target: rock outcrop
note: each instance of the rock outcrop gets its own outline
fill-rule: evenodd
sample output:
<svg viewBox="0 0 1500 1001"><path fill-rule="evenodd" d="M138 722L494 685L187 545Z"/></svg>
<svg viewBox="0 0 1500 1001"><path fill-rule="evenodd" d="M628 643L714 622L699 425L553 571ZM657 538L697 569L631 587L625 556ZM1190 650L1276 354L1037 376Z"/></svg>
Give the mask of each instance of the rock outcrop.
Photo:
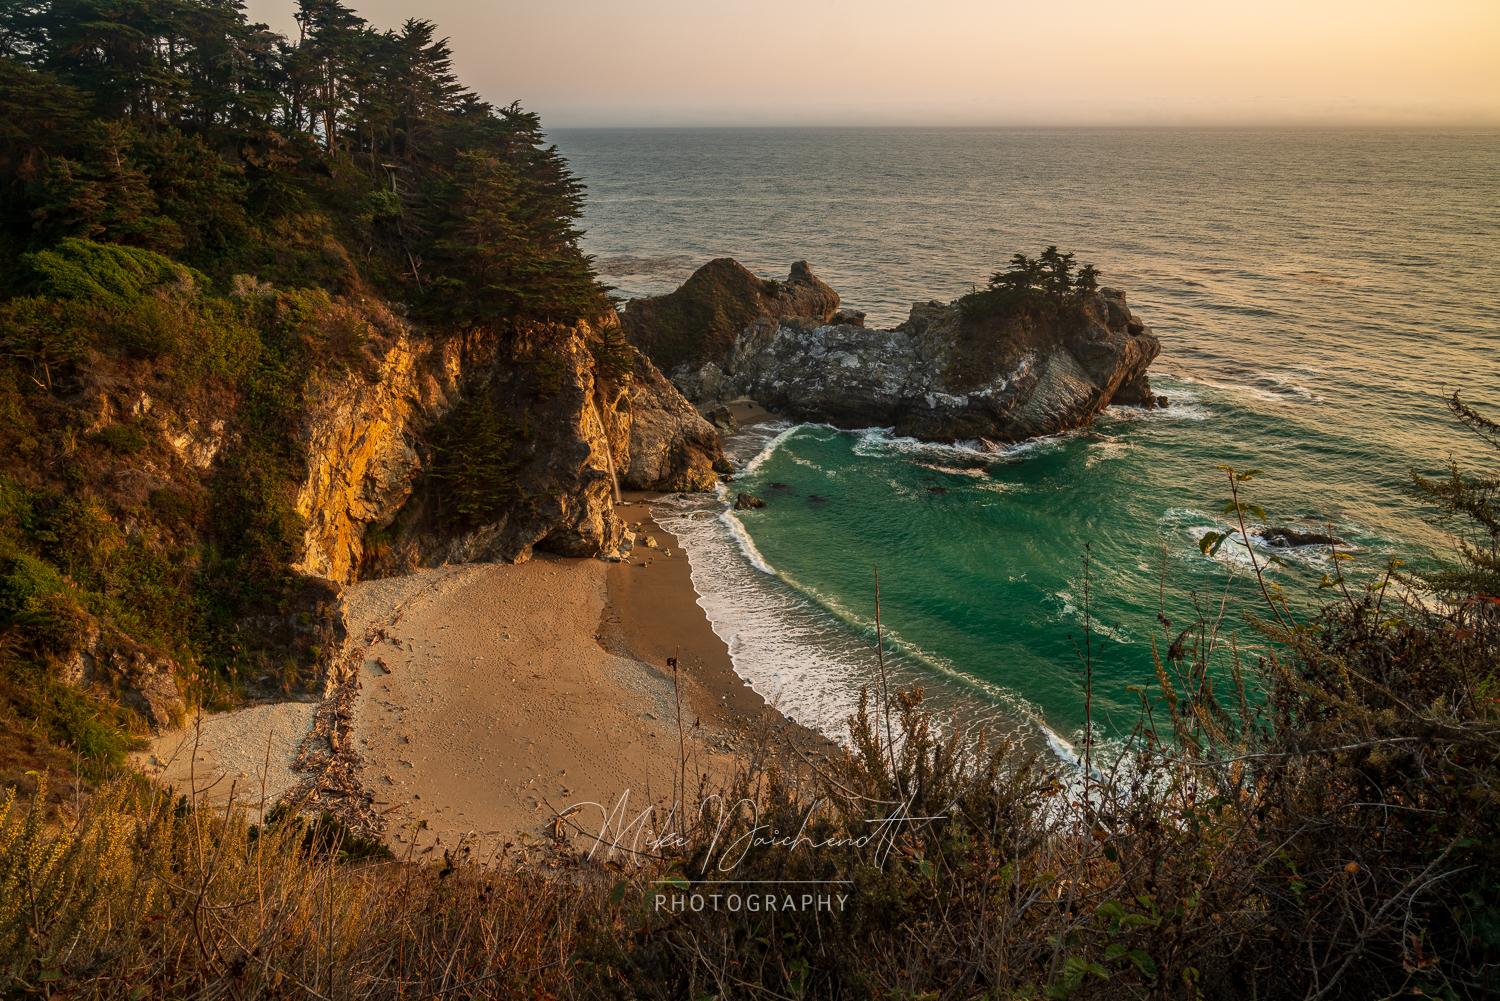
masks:
<svg viewBox="0 0 1500 1001"><path fill-rule="evenodd" d="M182 726L186 717L186 706L177 686L178 664L158 651L97 620L91 619L81 625L76 644L70 653L61 659L58 673L60 680L74 687L116 701L134 711L156 732Z"/></svg>
<svg viewBox="0 0 1500 1001"><path fill-rule="evenodd" d="M788 320L802 319L827 324L839 308L839 295L813 275L805 260L794 263L785 282L762 280L731 258L715 259L697 270L680 289L667 295L631 300L621 318L628 339L665 371L683 364L694 370L726 356L744 327L761 318Z"/></svg>
<svg viewBox="0 0 1500 1001"><path fill-rule="evenodd" d="M1258 536L1269 546L1276 548L1292 548L1316 545L1327 547L1347 546L1346 541L1323 532L1306 532L1290 527L1264 526L1250 529L1250 534Z"/></svg>
<svg viewBox="0 0 1500 1001"><path fill-rule="evenodd" d="M650 360L636 352L636 372L628 390L630 421L628 456L623 466L622 486L632 489L659 491L711 491L717 479L714 463L724 461L715 427L696 410Z"/></svg>
<svg viewBox="0 0 1500 1001"><path fill-rule="evenodd" d="M1161 349L1158 339L1127 306L1123 291L1104 289L1058 303L1040 302L999 316L966 317L958 302L914 303L909 319L894 330L809 318L757 317L738 334L731 348L719 356L708 351L719 335L704 338L705 364L673 370L673 381L702 409L745 395L793 419L828 423L842 427L893 426L897 434L935 441L981 439L999 443L1017 441L1079 427L1112 402L1151 406L1165 401L1151 395L1146 371Z"/></svg>
<svg viewBox="0 0 1500 1001"><path fill-rule="evenodd" d="M613 514L613 480L633 489L684 491L713 489L715 463L724 460L716 432L647 358L625 346L626 358L606 363L595 357L615 317L566 327L537 325L501 339L486 331L438 341L402 324L381 355L374 374L353 374L320 387L302 422L309 469L298 493L297 508L306 520L300 572L340 582L454 562L526 560L534 547L578 557L615 554L627 543L624 524ZM471 434L479 424L495 434L504 454L489 456L493 486L478 510L456 513L450 482L459 473L441 468L443 447L434 433ZM448 427L464 406L464 428Z"/></svg>

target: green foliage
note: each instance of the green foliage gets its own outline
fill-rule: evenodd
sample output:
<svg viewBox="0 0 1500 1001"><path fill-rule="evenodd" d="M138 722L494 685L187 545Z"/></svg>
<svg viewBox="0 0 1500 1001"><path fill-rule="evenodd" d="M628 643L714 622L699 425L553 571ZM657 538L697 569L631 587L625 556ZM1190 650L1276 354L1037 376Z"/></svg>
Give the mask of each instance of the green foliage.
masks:
<svg viewBox="0 0 1500 1001"><path fill-rule="evenodd" d="M531 376L531 389L537 399L544 402L555 398L562 390L568 370L567 362L564 357L543 347L537 350L526 364Z"/></svg>
<svg viewBox="0 0 1500 1001"><path fill-rule="evenodd" d="M110 307L121 307L135 302L150 289L168 284L187 293L208 283L204 276L152 251L98 243L80 239L65 239L49 249L22 256L22 262L31 274L32 285L37 293L56 299L79 301Z"/></svg>
<svg viewBox="0 0 1500 1001"><path fill-rule="evenodd" d="M307 858L317 860L335 859L340 862L391 861L394 857L390 849L379 839L362 836L342 820L325 809L316 819L309 821L283 801L274 807L265 815L265 827L283 827L287 830L276 832L296 845L297 851ZM250 827L248 834L252 843L261 836L262 826Z"/></svg>
<svg viewBox="0 0 1500 1001"><path fill-rule="evenodd" d="M35 364L49 366L82 361L87 355L91 340L90 331L101 318L85 303L67 301L59 302L37 297L22 297L0 303L0 341L9 353L32 360Z"/></svg>
<svg viewBox="0 0 1500 1001"><path fill-rule="evenodd" d="M355 208L356 213L362 217L370 219L386 218L398 216L402 211L402 201L397 193L385 190L376 190L360 199Z"/></svg>
<svg viewBox="0 0 1500 1001"><path fill-rule="evenodd" d="M627 384L636 374L635 351L626 339L623 329L617 325L609 324L601 327L598 335L589 341L589 349L595 364L595 371L617 384Z"/></svg>
<svg viewBox="0 0 1500 1001"><path fill-rule="evenodd" d="M986 289L962 297L959 302L965 316L976 319L1015 312L1031 307L1056 308L1078 295L1095 291L1098 287L1099 271L1091 264L1085 265L1074 275L1074 253L1059 253L1057 246L1048 246L1036 260L1018 252L1011 259L1008 270L992 274Z"/></svg>
<svg viewBox="0 0 1500 1001"><path fill-rule="evenodd" d="M432 306L454 318L500 315L526 319L567 321L601 312L605 303L588 261L575 245L580 232L571 224L581 213L581 190L555 152L520 156L520 163L490 150L457 153L452 174L438 184L440 211L433 214L432 225L436 233L431 252L442 262L443 280L435 286ZM530 142L538 127L534 117L512 109L507 112L516 131Z"/></svg>
<svg viewBox="0 0 1500 1001"><path fill-rule="evenodd" d="M474 527L493 520L495 515L520 494L513 477L515 463L507 457L518 433L512 424L485 399L463 401L428 433L433 451L433 464L428 476L433 480L438 522L447 525Z"/></svg>
<svg viewBox="0 0 1500 1001"><path fill-rule="evenodd" d="M138 426L125 424L107 426L94 435L94 439L112 451L122 455L134 455L144 450L150 441Z"/></svg>
<svg viewBox="0 0 1500 1001"><path fill-rule="evenodd" d="M44 598L62 592L63 583L60 575L55 568L29 554L22 552L6 560L0 570L0 616L13 620L19 617L44 610Z"/></svg>

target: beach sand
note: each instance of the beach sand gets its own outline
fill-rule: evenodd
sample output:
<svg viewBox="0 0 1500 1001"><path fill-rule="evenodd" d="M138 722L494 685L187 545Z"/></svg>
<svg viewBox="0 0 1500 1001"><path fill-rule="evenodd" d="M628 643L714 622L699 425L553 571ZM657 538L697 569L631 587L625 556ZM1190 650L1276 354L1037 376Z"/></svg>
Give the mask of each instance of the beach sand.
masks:
<svg viewBox="0 0 1500 1001"><path fill-rule="evenodd" d="M299 745L312 726L317 703L291 702L250 707L191 720L184 730L173 731L152 740L149 747L131 756L137 767L185 794L191 790L195 800L220 808L231 799L248 810L250 822L259 822L263 810L269 810L281 796L291 791L305 777L292 770Z"/></svg>
<svg viewBox="0 0 1500 1001"><path fill-rule="evenodd" d="M627 493L617 512L639 535L630 559L619 563L537 554L527 563L454 566L350 585L345 594L351 653L359 663L358 685L350 704L351 746L363 762L356 773L396 853L471 844L477 858L558 834L555 815L587 803L569 818L584 830L597 830L604 814L623 802L632 817L653 805L669 810L684 770L692 808L699 802L698 775L707 774L710 791L729 782L748 747L791 740L813 761L835 749L825 737L784 719L735 674L724 641L715 635L693 591L688 560L674 537L652 521L648 505L660 494ZM297 746L312 726L315 705L292 703L248 709L207 719L200 728L158 739L140 759L172 762L157 773L186 791L188 770L211 802L220 802L234 784L238 801L258 800L263 776L268 791L288 791L307 776L291 770ZM588 839L572 829L571 844L587 849ZM677 689L667 658L678 658Z"/></svg>
<svg viewBox="0 0 1500 1001"><path fill-rule="evenodd" d="M392 847L408 843L411 825L422 820L445 847L466 838L479 842L481 855L524 832L537 839L554 831L553 815L589 803L573 818L590 830L623 799L633 815L654 804L670 810L686 755L687 802L696 809L700 774L716 789L730 782L743 745L759 733L793 739L809 756L827 754L827 740L786 720L734 674L725 644L712 631L691 587L688 562L673 537L654 524L646 504L658 495L629 494L618 512L641 533L631 559L621 564L538 555L525 564L466 566L353 585L348 596L351 636L382 628L390 638L369 648L353 721L366 790L374 794L376 812L403 821L387 829ZM677 689L667 662L678 658Z"/></svg>

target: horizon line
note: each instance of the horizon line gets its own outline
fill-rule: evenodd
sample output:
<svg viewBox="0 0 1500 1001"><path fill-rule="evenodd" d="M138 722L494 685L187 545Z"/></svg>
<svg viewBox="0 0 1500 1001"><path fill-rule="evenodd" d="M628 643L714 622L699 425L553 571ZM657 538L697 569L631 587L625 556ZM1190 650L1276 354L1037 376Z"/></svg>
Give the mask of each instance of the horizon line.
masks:
<svg viewBox="0 0 1500 1001"><path fill-rule="evenodd" d="M944 131L1004 130L1009 131L1323 131L1439 131L1500 132L1500 121L1488 124L1431 123L1395 123L1389 124L1361 123L1165 124L926 124L682 124L544 125L544 131L564 130L738 130L898 130L921 129Z"/></svg>

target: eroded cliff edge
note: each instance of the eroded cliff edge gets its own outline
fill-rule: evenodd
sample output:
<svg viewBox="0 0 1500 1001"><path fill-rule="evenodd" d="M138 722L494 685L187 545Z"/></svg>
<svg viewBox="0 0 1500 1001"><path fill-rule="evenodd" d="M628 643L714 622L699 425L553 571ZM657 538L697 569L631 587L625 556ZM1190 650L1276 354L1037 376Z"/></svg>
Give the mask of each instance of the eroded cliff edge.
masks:
<svg viewBox="0 0 1500 1001"><path fill-rule="evenodd" d="M971 316L958 301L914 303L908 320L894 329L866 328L861 314L840 313L836 293L782 302L741 282L745 294L734 300L726 281L706 282L707 272L723 275L731 270L716 260L672 295L633 301L626 310L626 330L642 345L666 343L693 360L671 369L673 382L702 409L745 395L790 418L847 427L893 427L896 434L934 441L981 439L999 443L1019 441L1082 426L1111 403L1154 407L1165 400L1151 393L1147 371L1161 344L1149 327L1128 308L1124 291L1108 288L1080 293L1056 302L1032 302L998 315ZM692 351L655 329L659 317L703 314L704 289L712 290L715 316L751 318L727 347L717 330ZM802 261L782 287L821 285ZM803 303L817 307L808 313L795 312Z"/></svg>
<svg viewBox="0 0 1500 1001"><path fill-rule="evenodd" d="M502 337L488 331L437 339L399 323L373 374L347 373L316 388L301 422L308 466L295 503L305 522L299 572L341 583L455 562L526 560L535 547L577 557L617 555L627 542L624 524L613 514L614 478L623 488L674 491L711 490L716 480L713 464L723 460L716 432L644 356L618 340L614 314L570 325L521 325Z"/></svg>

